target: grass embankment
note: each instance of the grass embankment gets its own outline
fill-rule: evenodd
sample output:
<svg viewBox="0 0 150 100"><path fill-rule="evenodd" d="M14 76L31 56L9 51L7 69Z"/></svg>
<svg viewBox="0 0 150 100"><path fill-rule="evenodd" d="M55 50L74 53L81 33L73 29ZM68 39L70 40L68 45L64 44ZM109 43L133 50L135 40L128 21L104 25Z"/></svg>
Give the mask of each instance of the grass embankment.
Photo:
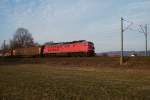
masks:
<svg viewBox="0 0 150 100"><path fill-rule="evenodd" d="M0 67L0 100L57 100L150 100L150 69L145 67L137 68L131 64L127 67L124 65L121 67L115 66L111 67L111 63L107 62L99 63L98 58L84 58L77 58L76 60L73 58L67 59L69 58L52 58L51 61L43 60L42 63L35 62L39 64L18 64L6 65L2 64ZM109 59L104 59L105 61L109 61ZM129 66L133 66L130 69ZM113 65L117 65L117 63Z"/></svg>
<svg viewBox="0 0 150 100"><path fill-rule="evenodd" d="M95 58L45 58L41 59L37 58L33 59L34 58L16 59L18 58L12 59L1 59L0 62L0 100L150 100L150 58L129 58L125 64L121 66L119 64L119 58L117 58L93 57Z"/></svg>

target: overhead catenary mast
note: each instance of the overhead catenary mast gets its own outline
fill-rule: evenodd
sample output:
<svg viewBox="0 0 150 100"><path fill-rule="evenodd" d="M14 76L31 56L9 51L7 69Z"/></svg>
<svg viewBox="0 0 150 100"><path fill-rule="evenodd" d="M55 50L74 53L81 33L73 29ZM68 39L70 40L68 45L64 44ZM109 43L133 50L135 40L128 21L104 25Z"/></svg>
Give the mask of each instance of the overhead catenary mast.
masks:
<svg viewBox="0 0 150 100"><path fill-rule="evenodd" d="M149 55L147 53L147 23L145 26L145 34L144 32L145 36L145 56Z"/></svg>
<svg viewBox="0 0 150 100"><path fill-rule="evenodd" d="M124 59L123 48L123 31L124 33L123 26L123 18L121 16L121 51L120 64L123 64Z"/></svg>
<svg viewBox="0 0 150 100"><path fill-rule="evenodd" d="M6 40L4 40L3 48L5 51L6 47Z"/></svg>

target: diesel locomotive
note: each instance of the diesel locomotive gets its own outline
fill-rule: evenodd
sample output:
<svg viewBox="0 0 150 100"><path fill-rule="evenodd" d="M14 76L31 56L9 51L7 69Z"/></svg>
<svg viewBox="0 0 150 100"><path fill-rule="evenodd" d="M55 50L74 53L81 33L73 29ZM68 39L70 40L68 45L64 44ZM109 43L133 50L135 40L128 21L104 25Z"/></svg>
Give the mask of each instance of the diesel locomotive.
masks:
<svg viewBox="0 0 150 100"><path fill-rule="evenodd" d="M38 57L43 56L41 57L48 56L93 56L95 55L95 51L94 44L92 42L84 40L80 40L80 41L67 42L59 43L55 43L47 45L32 47L25 48L21 48L5 50L0 50L0 56L9 57Z"/></svg>

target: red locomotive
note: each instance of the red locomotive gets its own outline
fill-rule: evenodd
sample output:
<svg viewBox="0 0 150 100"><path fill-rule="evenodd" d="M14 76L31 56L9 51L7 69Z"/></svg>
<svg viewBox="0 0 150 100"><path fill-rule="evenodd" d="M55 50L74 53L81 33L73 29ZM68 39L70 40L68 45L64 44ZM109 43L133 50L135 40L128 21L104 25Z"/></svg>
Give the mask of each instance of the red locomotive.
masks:
<svg viewBox="0 0 150 100"><path fill-rule="evenodd" d="M2 50L0 52L0 56L6 56L23 57L29 57L46 56L94 56L95 54L94 44L91 42L83 40L79 40L81 41L66 42L62 43L55 43L48 45L41 46L37 47L21 48L9 50L4 50L6 51Z"/></svg>
<svg viewBox="0 0 150 100"><path fill-rule="evenodd" d="M63 43L59 43L50 45L46 45L44 48L43 53L45 55L55 55L53 56L58 55L73 56L94 56L95 52L94 54L94 44L92 42L88 42L88 41L83 40L81 41L69 42Z"/></svg>

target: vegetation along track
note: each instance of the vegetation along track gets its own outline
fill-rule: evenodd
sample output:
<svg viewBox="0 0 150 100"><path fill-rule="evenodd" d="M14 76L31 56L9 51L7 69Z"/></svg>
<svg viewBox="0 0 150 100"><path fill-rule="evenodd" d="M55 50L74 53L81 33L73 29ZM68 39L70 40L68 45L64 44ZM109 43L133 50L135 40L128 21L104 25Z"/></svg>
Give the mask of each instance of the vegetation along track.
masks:
<svg viewBox="0 0 150 100"><path fill-rule="evenodd" d="M124 65L120 66L119 63L119 58L103 57L70 57L72 58L64 57L59 58L1 58L0 61L0 100L149 100L150 98L149 93L150 95L150 58L141 57L139 58L128 58L128 61Z"/></svg>

